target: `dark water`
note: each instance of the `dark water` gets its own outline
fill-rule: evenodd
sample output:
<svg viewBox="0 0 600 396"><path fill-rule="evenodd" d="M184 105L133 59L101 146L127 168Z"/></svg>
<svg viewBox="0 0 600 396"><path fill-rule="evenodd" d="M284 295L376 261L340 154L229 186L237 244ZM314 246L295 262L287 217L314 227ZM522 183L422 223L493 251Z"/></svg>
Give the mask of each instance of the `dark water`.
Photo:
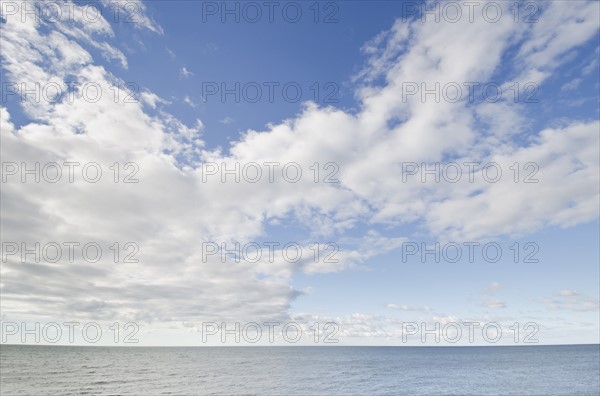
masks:
<svg viewBox="0 0 600 396"><path fill-rule="evenodd" d="M576 395L600 395L600 345L560 346L478 347L241 347L151 348L19 346L4 346L0 347L1 395L72 394L129 394L142 395L165 394L349 395L447 394Z"/></svg>

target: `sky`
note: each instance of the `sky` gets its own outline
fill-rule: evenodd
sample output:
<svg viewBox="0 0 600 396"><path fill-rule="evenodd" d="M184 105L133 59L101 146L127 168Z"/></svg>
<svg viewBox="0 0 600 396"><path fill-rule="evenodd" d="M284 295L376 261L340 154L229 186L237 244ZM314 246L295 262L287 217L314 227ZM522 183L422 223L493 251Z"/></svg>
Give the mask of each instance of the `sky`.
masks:
<svg viewBox="0 0 600 396"><path fill-rule="evenodd" d="M154 1L15 2L1 1L1 89L0 118L2 166L1 215L2 250L1 277L2 342L96 345L239 345L230 333L223 343L221 330L256 323L279 323L274 343L262 336L258 344L291 344L278 329L290 323L304 332L297 344L323 344L324 333L338 345L524 345L527 336L539 344L600 343L599 288L600 127L599 114L600 3L594 1L458 2L383 1L257 2ZM439 329L422 339L423 329L451 328L457 322L464 332L457 342ZM97 325L104 331L93 343L79 329ZM467 338L465 323L479 322L473 341ZM115 328L139 342L128 344L114 337ZM73 341L66 335L72 322L79 323Z"/></svg>

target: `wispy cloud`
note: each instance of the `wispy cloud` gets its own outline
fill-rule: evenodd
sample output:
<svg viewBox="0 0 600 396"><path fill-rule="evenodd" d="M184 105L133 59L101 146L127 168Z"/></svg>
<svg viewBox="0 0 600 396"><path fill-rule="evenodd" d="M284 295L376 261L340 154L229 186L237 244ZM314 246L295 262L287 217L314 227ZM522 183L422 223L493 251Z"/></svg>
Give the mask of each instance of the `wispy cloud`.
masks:
<svg viewBox="0 0 600 396"><path fill-rule="evenodd" d="M187 95L186 95L183 100L183 102L193 108L197 107L197 104Z"/></svg>
<svg viewBox="0 0 600 396"><path fill-rule="evenodd" d="M412 306L402 305L392 304L388 304L387 303L386 308L393 310L404 311L408 312L412 311L419 312L428 312L432 309L428 306Z"/></svg>
<svg viewBox="0 0 600 396"><path fill-rule="evenodd" d="M189 77L194 75L194 73L190 72L186 67L182 67L180 71L180 76L183 78L189 78Z"/></svg>
<svg viewBox="0 0 600 396"><path fill-rule="evenodd" d="M562 289L550 297L543 297L537 300L547 305L545 306L550 310L563 310L580 312L587 311L596 311L600 310L600 303L598 299L585 295L583 295L573 290L567 289Z"/></svg>
<svg viewBox="0 0 600 396"><path fill-rule="evenodd" d="M498 282L493 282L487 287L486 292L490 294L493 294L500 290L502 287L502 285Z"/></svg>
<svg viewBox="0 0 600 396"><path fill-rule="evenodd" d="M484 303L485 306L489 308L495 308L493 309L500 308L506 308L506 303L500 300L494 299L486 299Z"/></svg>

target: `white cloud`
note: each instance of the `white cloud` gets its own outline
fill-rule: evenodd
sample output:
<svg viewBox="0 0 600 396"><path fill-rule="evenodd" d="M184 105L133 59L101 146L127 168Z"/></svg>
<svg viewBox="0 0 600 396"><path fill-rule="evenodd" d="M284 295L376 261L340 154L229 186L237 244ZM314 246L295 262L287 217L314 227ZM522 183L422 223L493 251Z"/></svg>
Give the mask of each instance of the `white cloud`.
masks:
<svg viewBox="0 0 600 396"><path fill-rule="evenodd" d="M577 88L578 88L582 81L582 79L580 78L575 78L562 86L561 89L562 91L566 91L573 90Z"/></svg>
<svg viewBox="0 0 600 396"><path fill-rule="evenodd" d="M187 94L184 98L183 102L193 108L197 107L197 105Z"/></svg>
<svg viewBox="0 0 600 396"><path fill-rule="evenodd" d="M484 303L485 306L489 308L495 308L493 309L502 308L506 308L506 303L500 300L494 299L487 299Z"/></svg>
<svg viewBox="0 0 600 396"><path fill-rule="evenodd" d="M563 289L556 293L551 297L544 297L537 300L544 303L549 310L563 310L577 312L596 311L600 310L600 303L598 299L585 295L579 293L573 290Z"/></svg>
<svg viewBox="0 0 600 396"><path fill-rule="evenodd" d="M176 55L171 49L167 48L166 49L167 53L168 53L171 60L175 60L176 59Z"/></svg>
<svg viewBox="0 0 600 396"><path fill-rule="evenodd" d="M180 71L180 76L183 78L187 78L194 75L195 74L188 70L187 69L186 67L182 67Z"/></svg>
<svg viewBox="0 0 600 396"><path fill-rule="evenodd" d="M544 77L530 80L540 83L548 76L547 72L551 71L564 62L568 60L568 53L576 47L597 35L598 29L598 16L600 4L594 1L583 2L577 7L572 7L570 3L549 1L543 4L542 12L537 23L531 24L532 28L528 33L527 41L523 43L519 53L519 57L526 67L527 71L545 72Z"/></svg>
<svg viewBox="0 0 600 396"><path fill-rule="evenodd" d="M161 98L157 95L149 91L144 91L140 93L140 97L143 102L149 106L154 109L156 108L158 104L165 103L163 104L168 104L169 102Z"/></svg>
<svg viewBox="0 0 600 396"><path fill-rule="evenodd" d="M580 295L576 291L567 289L561 289L557 294L557 295L567 297L572 297Z"/></svg>
<svg viewBox="0 0 600 396"><path fill-rule="evenodd" d="M113 10L115 4L119 4L120 6L119 12L128 13L133 23L131 24L138 29L145 29L161 35L164 34L164 29L147 15L147 9L144 3L140 0L102 0L102 3L107 7L111 7Z"/></svg>
<svg viewBox="0 0 600 396"><path fill-rule="evenodd" d="M407 312L411 311L422 312L427 312L431 311L431 308L427 306L417 306L419 307L403 305L391 304L386 304L386 308L393 310L405 311Z"/></svg>
<svg viewBox="0 0 600 396"><path fill-rule="evenodd" d="M593 55L593 57L591 61L582 69L582 73L583 75L587 75L598 69L599 63L600 63L599 59L600 55L600 47L597 47Z"/></svg>
<svg viewBox="0 0 600 396"><path fill-rule="evenodd" d="M360 109L355 113L307 102L295 118L270 125L263 131L247 131L227 151L206 149L201 121L190 127L164 111L150 116L139 103L115 103L107 96L98 102L24 103L25 110L33 121L18 128L10 123L8 110L1 108L3 161L95 161L107 168L115 162L139 165L139 184L116 184L108 177L96 184L5 183L2 190L2 233L5 240L41 241L62 240L134 241L140 245L139 263L116 264L105 257L97 264L58 265L10 262L2 266L2 311L11 314L67 315L158 321L187 321L203 319L286 318L292 301L302 293L292 288L290 280L295 271L332 272L359 266L373 256L396 249L406 236L384 236L372 230L352 239L345 234L361 224L402 225L413 221L429 234L445 238L481 238L531 232L545 225L570 226L598 218L598 121L572 121L563 126L534 131L525 126L532 139L520 145L511 140L511 130L523 119L518 105L469 106L464 102L421 102L417 96L402 100L403 81L446 82L486 81L492 77L512 44L522 41L517 72L541 82L552 73L562 55L573 50L597 31L591 22L596 5L589 3L574 7L556 2L549 5L551 17L566 11L568 22L557 39L551 20L528 30L512 22L443 24L397 23L364 48L370 56L366 69L357 76ZM23 24L11 17L4 26L3 59L10 81L42 82L63 81L67 75L76 75L80 83L95 81L108 91L118 78L94 63L91 55L79 42L88 42L87 32L71 26L47 33L30 23ZM310 236L327 236L348 241L337 262L316 264L307 259L295 265L282 260L223 265L217 257L202 260L202 241L249 242L264 235L265 226L284 219L298 220ZM499 183L474 182L423 184L417 178L401 183L401 162L413 161L431 164L448 158L500 163L505 170L514 163L539 163L538 184L515 183L510 174ZM296 162L309 174L299 182L221 183L218 179L202 182L202 162L226 163L230 169L237 163ZM367 314L352 316L349 334L390 335L375 326ZM309 170L315 162L332 165L339 183L314 182ZM593 302L561 296L549 306L594 308ZM119 50L103 42L97 44L105 55L127 63ZM146 90L140 95L144 103L155 109L160 100L156 94ZM161 34L162 29L145 16L139 25ZM389 304L388 309L424 311L428 308ZM511 117L504 125L494 126L506 111ZM503 308L503 301L489 300L488 307ZM194 107L192 99L186 95L183 102ZM192 75L185 67L180 70L183 77ZM97 29L108 35L107 26ZM371 85L381 77L385 83Z"/></svg>
<svg viewBox="0 0 600 396"><path fill-rule="evenodd" d="M502 288L502 286L501 284L497 282L493 282L487 287L486 292L490 294L494 294L495 293Z"/></svg>

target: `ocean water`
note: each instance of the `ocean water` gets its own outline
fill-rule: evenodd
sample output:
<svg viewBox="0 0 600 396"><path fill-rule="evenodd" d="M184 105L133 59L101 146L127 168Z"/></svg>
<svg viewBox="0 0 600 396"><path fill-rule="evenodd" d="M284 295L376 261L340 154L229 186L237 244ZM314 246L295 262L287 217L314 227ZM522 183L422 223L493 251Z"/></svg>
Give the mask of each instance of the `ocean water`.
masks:
<svg viewBox="0 0 600 396"><path fill-rule="evenodd" d="M15 346L3 345L0 349L0 391L2 395L82 394L105 395L127 394L138 395L175 394L225 395L495 395L600 395L600 345L553 346L473 347L201 347L196 348Z"/></svg>

